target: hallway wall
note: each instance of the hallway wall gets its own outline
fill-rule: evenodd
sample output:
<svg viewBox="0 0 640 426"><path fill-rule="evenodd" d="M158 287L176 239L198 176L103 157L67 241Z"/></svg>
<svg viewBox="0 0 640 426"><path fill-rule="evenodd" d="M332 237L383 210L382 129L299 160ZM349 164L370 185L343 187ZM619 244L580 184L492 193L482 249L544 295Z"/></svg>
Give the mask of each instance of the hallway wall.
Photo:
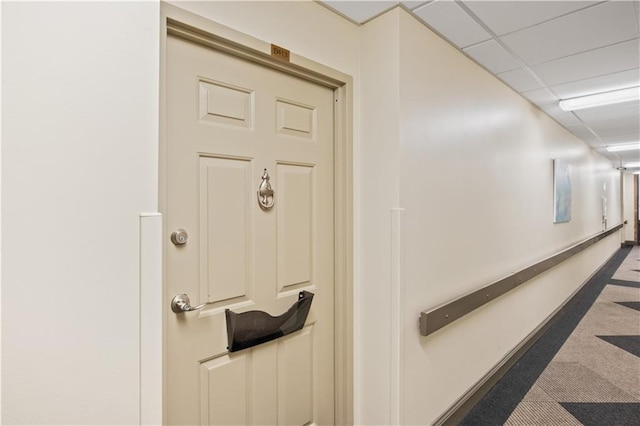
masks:
<svg viewBox="0 0 640 426"><path fill-rule="evenodd" d="M369 217L362 221L362 282L367 284L366 302L360 321L368 325L361 340L369 342L366 353L380 354L374 359L363 356L367 374L363 374L361 422L368 424L430 424L569 297L619 246L620 234L615 234L594 247L426 338L419 335L418 320L420 312L475 290L601 231L601 196L606 195L610 226L621 222L619 173L605 160L525 100L400 9L396 9L362 26L362 176L362 209ZM553 158L565 159L572 166L573 214L570 223L553 224ZM386 392L376 387L381 383L390 387ZM397 354L393 341L401 341ZM388 41L379 51L380 40Z"/></svg>
<svg viewBox="0 0 640 426"><path fill-rule="evenodd" d="M139 377L139 213L157 210L157 184L159 3L148 2L39 2L2 2L2 424L137 424L140 412Z"/></svg>

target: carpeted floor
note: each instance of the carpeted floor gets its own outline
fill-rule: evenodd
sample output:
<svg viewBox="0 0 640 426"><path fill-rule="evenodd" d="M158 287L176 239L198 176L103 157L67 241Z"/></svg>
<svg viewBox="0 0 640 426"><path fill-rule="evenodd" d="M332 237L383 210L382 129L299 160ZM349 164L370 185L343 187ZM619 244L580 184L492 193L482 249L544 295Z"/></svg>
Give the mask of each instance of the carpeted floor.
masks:
<svg viewBox="0 0 640 426"><path fill-rule="evenodd" d="M582 425L605 426L640 425L640 246L621 249L581 290L568 305L568 309L463 419L461 425L499 425L522 426L545 425Z"/></svg>

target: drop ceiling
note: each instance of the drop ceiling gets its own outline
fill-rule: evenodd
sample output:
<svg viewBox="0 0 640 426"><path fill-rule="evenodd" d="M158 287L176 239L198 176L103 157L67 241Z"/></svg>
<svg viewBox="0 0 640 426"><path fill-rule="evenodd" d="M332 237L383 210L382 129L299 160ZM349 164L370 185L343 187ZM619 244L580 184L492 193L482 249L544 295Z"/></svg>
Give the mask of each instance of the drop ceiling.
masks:
<svg viewBox="0 0 640 426"><path fill-rule="evenodd" d="M640 141L640 101L567 112L558 107L559 100L632 87L640 88L640 0L586 1L454 1L448 0L422 1L327 1L321 2L342 16L360 25L395 7L403 7L423 23L538 107L617 166L640 161L640 151L608 152L606 148L615 145ZM628 171L640 170L629 167Z"/></svg>

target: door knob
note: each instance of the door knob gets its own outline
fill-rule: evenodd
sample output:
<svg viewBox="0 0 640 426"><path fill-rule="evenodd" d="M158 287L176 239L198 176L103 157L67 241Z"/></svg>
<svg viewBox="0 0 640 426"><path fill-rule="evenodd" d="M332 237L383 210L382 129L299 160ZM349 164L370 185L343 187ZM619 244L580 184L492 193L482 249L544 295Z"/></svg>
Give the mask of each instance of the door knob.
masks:
<svg viewBox="0 0 640 426"><path fill-rule="evenodd" d="M171 308L174 313L179 313L193 311L200 309L208 303L201 304L194 307L190 305L190 300L187 294L178 294L171 300Z"/></svg>
<svg viewBox="0 0 640 426"><path fill-rule="evenodd" d="M178 229L172 233L171 236L171 240L174 245L178 246L186 244L188 237L188 236L187 232L183 229Z"/></svg>

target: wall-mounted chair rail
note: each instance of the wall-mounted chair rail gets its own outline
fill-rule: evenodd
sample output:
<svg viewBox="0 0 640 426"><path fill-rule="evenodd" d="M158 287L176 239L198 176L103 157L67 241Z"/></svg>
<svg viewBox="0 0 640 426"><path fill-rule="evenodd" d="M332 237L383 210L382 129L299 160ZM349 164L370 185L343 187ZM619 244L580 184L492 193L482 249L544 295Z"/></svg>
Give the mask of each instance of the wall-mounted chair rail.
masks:
<svg viewBox="0 0 640 426"><path fill-rule="evenodd" d="M548 258L477 290L442 305L421 312L419 321L421 335L427 336L478 308L502 295L555 266L621 229L624 225L620 224L600 233L568 248Z"/></svg>

